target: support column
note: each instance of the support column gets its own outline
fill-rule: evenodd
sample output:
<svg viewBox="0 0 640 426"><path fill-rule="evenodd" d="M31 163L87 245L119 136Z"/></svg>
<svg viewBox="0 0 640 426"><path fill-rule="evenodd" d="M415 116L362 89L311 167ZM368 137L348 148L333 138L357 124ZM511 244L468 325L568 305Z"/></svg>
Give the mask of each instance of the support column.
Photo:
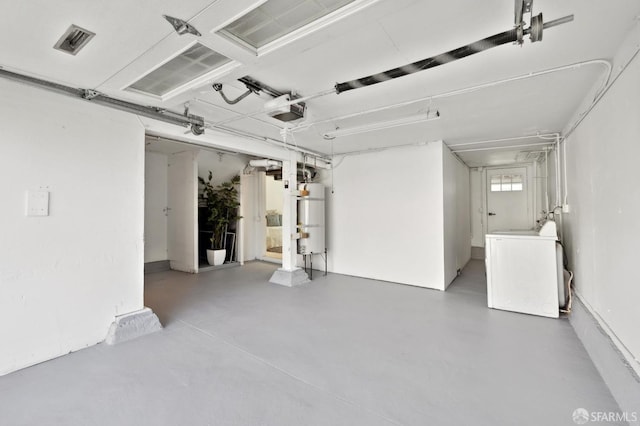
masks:
<svg viewBox="0 0 640 426"><path fill-rule="evenodd" d="M295 235L297 232L297 202L296 198L297 190L297 158L298 154L290 150L288 159L283 164L284 201L282 222L282 267L275 271L270 280L271 283L292 287L309 282L306 272L296 266L297 260L297 242Z"/></svg>

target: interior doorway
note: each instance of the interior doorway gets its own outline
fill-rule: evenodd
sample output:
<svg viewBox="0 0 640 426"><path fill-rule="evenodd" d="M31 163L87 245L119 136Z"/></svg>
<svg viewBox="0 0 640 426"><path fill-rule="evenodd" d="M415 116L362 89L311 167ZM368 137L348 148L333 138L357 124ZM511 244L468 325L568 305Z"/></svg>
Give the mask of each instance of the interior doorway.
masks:
<svg viewBox="0 0 640 426"><path fill-rule="evenodd" d="M265 256L267 259L282 262L282 217L284 201L284 187L282 179L276 180L275 176L266 174L265 179L265 236L265 245L266 249Z"/></svg>
<svg viewBox="0 0 640 426"><path fill-rule="evenodd" d="M146 272L155 272L170 269L192 273L197 272L196 246L197 238L195 225L196 221L197 189L194 179L196 172L195 151L191 150L159 143L157 138L147 136L145 154L145 207L144 230L144 259Z"/></svg>
<svg viewBox="0 0 640 426"><path fill-rule="evenodd" d="M515 167L511 168L499 168L487 170L486 178L487 206L487 232L502 230L523 230L532 228L533 222L531 213L529 180L527 174L527 167Z"/></svg>
<svg viewBox="0 0 640 426"><path fill-rule="evenodd" d="M264 211L258 212L257 194L258 190L256 175L245 174L244 171L252 157L248 155L214 148L206 149L158 136L147 135L145 153L145 271L152 272L171 269L192 273L196 273L213 269L242 265L245 260L254 260L265 253L256 249L257 231L259 220L264 221ZM213 178L212 185L218 186L240 176L238 188L240 205L238 213L242 218L233 225L229 225L224 235L226 254L224 265L213 266L208 263L206 250L211 248L212 231L208 229L206 209L200 198L202 188L198 181L198 176L207 179L211 170ZM260 237L258 241L263 242L264 237Z"/></svg>

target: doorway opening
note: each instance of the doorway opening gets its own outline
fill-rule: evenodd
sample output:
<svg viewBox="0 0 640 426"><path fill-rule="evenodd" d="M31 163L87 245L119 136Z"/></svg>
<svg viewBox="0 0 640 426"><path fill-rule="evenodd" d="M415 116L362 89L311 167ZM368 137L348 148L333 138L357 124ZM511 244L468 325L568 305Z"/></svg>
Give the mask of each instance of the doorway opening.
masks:
<svg viewBox="0 0 640 426"><path fill-rule="evenodd" d="M501 166L475 167L470 170L470 178L472 249L472 259L484 259L485 235L492 232L499 231L531 230L535 227L537 216L536 212L542 208L546 194L546 175L541 174L539 162L532 163L512 164Z"/></svg>
<svg viewBox="0 0 640 426"><path fill-rule="evenodd" d="M284 188L282 179L276 179L276 176L267 174L264 181L265 199L265 258L271 261L282 262L282 213L284 202Z"/></svg>
<svg viewBox="0 0 640 426"><path fill-rule="evenodd" d="M247 239L254 238L251 233L252 227L246 232L243 220L235 220L224 229L221 249L226 250L222 265L212 266L206 251L212 248L213 229L208 222L207 208L202 199L203 187L198 181L200 177L207 180L210 171L213 177L211 183L214 187L231 181L235 177L240 177L238 186L240 202L238 215L246 218L249 223L255 217L252 181L242 174L252 156L215 149L204 148L148 134L146 138L145 160L145 271L152 272L170 269L190 273L196 273L216 268L242 265L246 257Z"/></svg>
<svg viewBox="0 0 640 426"><path fill-rule="evenodd" d="M520 230L533 229L534 222L530 207L529 186L526 167L514 167L512 168L499 168L487 170L487 233L495 231Z"/></svg>

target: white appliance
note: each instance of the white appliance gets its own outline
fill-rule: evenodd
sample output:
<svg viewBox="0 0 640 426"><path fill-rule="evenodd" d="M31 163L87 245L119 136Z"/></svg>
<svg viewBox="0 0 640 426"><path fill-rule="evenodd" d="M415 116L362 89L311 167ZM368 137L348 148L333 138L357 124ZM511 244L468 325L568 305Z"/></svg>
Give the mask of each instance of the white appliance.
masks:
<svg viewBox="0 0 640 426"><path fill-rule="evenodd" d="M325 188L323 184L317 183L302 183L298 185L301 195L298 201L298 229L301 235L300 239L298 239L298 254L307 255L319 254L324 253L325 249Z"/></svg>
<svg viewBox="0 0 640 426"><path fill-rule="evenodd" d="M498 309L556 318L559 316L559 307L564 304L564 283L561 245L557 244L557 236L555 222L547 221L539 231L514 231L496 232L486 235L485 256L487 280L488 307Z"/></svg>

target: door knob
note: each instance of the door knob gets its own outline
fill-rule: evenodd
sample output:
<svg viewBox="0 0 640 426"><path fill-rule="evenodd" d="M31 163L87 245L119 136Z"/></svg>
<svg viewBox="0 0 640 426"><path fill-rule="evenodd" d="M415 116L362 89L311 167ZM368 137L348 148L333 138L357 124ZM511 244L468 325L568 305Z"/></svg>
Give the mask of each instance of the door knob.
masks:
<svg viewBox="0 0 640 426"><path fill-rule="evenodd" d="M495 216L496 214L497 213L489 212L488 215L491 216Z"/></svg>

